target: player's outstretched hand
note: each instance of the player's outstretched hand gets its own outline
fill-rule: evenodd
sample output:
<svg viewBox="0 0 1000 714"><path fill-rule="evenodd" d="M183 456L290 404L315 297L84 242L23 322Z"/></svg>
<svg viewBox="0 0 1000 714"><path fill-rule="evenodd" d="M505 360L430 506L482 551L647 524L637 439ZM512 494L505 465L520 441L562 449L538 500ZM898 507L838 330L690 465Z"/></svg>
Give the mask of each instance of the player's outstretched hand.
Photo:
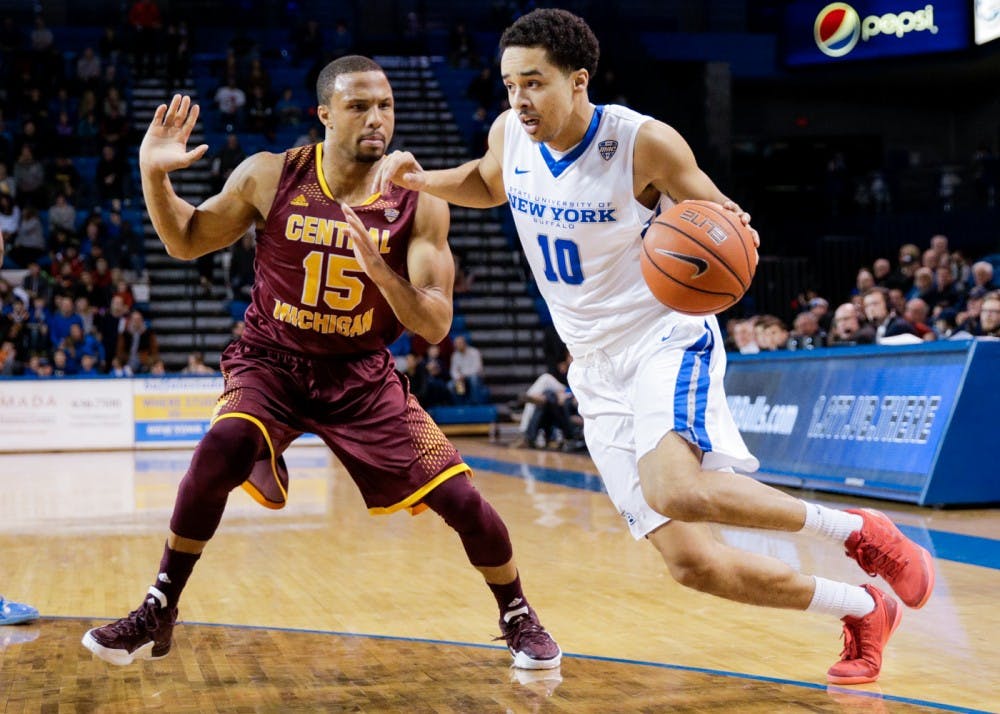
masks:
<svg viewBox="0 0 1000 714"><path fill-rule="evenodd" d="M390 184L394 184L410 190L421 190L425 184L425 176L423 168L410 152L395 151L382 158L376 173L376 189L383 194L388 193Z"/></svg>
<svg viewBox="0 0 1000 714"><path fill-rule="evenodd" d="M158 106L141 144L139 152L140 169L147 170L169 172L187 167L202 157L208 150L208 144L200 145L192 150L187 151L187 143L199 117L199 106L191 102L190 96L175 94L168 105Z"/></svg>
<svg viewBox="0 0 1000 714"><path fill-rule="evenodd" d="M751 231L754 238L755 245L758 249L760 246L760 238L758 232L750 225L751 215L741 209L739 205L728 199L723 205L724 209L729 210L737 214L744 225L750 228Z"/></svg>

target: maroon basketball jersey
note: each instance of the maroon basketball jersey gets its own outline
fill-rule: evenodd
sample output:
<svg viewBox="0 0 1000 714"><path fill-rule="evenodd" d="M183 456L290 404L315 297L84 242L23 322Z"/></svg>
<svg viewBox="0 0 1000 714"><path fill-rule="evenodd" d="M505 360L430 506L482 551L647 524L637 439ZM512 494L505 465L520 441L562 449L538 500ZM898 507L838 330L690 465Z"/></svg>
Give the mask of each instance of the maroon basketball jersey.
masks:
<svg viewBox="0 0 1000 714"><path fill-rule="evenodd" d="M403 329L388 303L354 258L345 217L325 181L321 170L323 150L322 143L288 150L274 202L267 217L264 231L257 234L254 283L251 304L246 313L244 338L253 344L316 357L369 352L382 348L397 338ZM419 194L396 187L388 197L377 195L354 209L389 266L406 279L406 258Z"/></svg>

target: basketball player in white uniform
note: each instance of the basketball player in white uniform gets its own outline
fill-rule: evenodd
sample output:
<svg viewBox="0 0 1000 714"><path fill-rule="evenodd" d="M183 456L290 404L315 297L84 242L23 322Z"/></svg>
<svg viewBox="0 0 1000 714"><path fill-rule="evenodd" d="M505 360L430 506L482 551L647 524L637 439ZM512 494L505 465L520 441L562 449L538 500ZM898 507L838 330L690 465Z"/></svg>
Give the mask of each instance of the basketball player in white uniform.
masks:
<svg viewBox="0 0 1000 714"><path fill-rule="evenodd" d="M484 208L509 203L523 248L559 333L574 357L569 379L583 417L587 444L610 496L635 538L646 538L659 550L672 576L688 587L740 602L834 614L843 620L847 647L828 673L828 680L844 685L878 679L884 648L903 611L895 599L870 584L859 586L801 574L778 559L740 550L714 539L709 523L811 533L831 539L871 575L882 575L906 605L921 608L933 590L934 570L928 551L906 539L885 515L873 510L841 511L805 502L733 471L754 472L759 464L746 448L727 407L723 389L725 355L716 319L687 316L668 310L652 296L641 277L639 259L642 234L653 213L670 202L692 199L716 201L748 223L750 219L700 170L686 141L669 126L621 106L595 106L588 99L588 81L595 71L599 52L596 38L583 20L564 10L544 9L520 17L501 37L501 71L511 107L492 125L486 156L450 170L424 171L411 154L398 151L384 160L378 180L382 191L391 183L429 192L458 205Z"/></svg>

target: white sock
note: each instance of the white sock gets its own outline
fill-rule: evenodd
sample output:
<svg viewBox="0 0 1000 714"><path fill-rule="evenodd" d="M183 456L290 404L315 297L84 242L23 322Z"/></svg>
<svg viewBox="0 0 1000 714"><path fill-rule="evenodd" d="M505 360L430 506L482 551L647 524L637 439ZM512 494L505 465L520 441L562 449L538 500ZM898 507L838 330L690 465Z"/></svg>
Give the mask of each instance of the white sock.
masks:
<svg viewBox="0 0 1000 714"><path fill-rule="evenodd" d="M815 583L815 590L807 611L820 613L831 614L839 618L846 616L863 617L873 611L875 607L874 599L864 588L830 580L813 575Z"/></svg>
<svg viewBox="0 0 1000 714"><path fill-rule="evenodd" d="M837 509L832 509L818 504L802 501L806 508L806 517L802 532L818 535L832 539L843 544L851 534L861 529L863 522L862 516Z"/></svg>

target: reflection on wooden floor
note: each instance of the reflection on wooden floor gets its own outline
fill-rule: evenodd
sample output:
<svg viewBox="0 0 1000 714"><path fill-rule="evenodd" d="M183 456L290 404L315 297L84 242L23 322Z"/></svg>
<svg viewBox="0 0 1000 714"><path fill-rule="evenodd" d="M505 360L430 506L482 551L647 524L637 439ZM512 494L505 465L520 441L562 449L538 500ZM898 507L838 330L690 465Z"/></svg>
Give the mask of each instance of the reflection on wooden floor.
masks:
<svg viewBox="0 0 1000 714"><path fill-rule="evenodd" d="M91 624L123 615L137 605L156 568L176 487L191 455L180 452L0 456L0 593L35 605L46 617L35 625L0 628L0 712L55 711L406 711L449 712L803 711L864 712L996 710L1000 617L995 606L1000 572L983 550L997 552L1000 524L997 511L937 511L880 503L895 520L920 533L946 533L935 595L923 610L907 612L889 647L879 685L826 689L824 672L840 653L839 623L818 616L740 606L682 589L670 580L651 546L632 541L604 494L548 482L543 468L594 472L587 457L510 450L477 440L457 441L470 460L516 476L477 469L476 483L504 517L511 531L527 595L567 654L560 673L530 675L511 671L508 654L490 639L497 633L495 605L453 533L433 515L370 517L341 466L322 447L295 448L287 456L292 476L290 507L280 512L264 511L240 492L234 493L222 527L195 571L181 604L174 651L164 660L117 669L94 659L78 642ZM746 549L768 552L806 571L861 583L867 579L843 554L815 539L726 528L717 535Z"/></svg>

